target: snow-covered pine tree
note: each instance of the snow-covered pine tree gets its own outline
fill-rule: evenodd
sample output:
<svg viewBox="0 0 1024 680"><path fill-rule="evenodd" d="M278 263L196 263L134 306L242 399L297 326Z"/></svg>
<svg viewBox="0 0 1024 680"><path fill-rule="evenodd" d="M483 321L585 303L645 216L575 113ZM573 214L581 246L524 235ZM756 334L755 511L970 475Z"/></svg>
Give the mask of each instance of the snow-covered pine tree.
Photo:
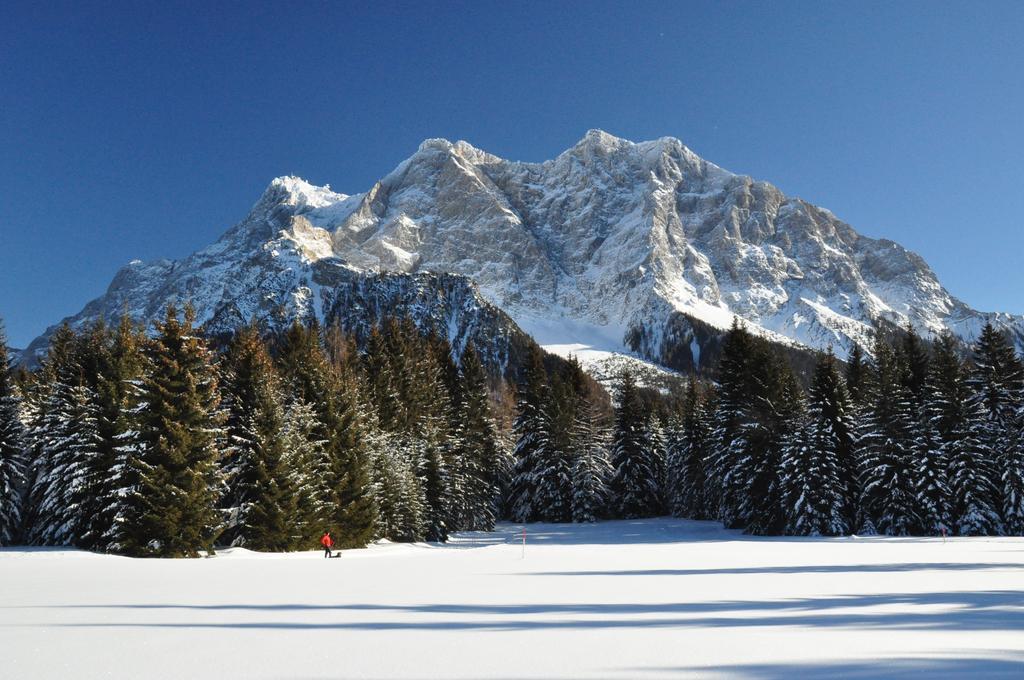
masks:
<svg viewBox="0 0 1024 680"><path fill-rule="evenodd" d="M613 472L609 485L614 512L618 517L625 518L649 517L660 512L660 503L657 465L649 435L648 418L632 374L627 370L621 374L617 390L611 461Z"/></svg>
<svg viewBox="0 0 1024 680"><path fill-rule="evenodd" d="M667 449L667 486L671 495L670 511L674 516L705 520L716 516L708 501L706 465L708 460L711 443L711 423L706 398L700 394L697 378L691 375L688 381L683 404L683 420L671 428Z"/></svg>
<svg viewBox="0 0 1024 680"><path fill-rule="evenodd" d="M400 433L377 432L371 435L370 451L373 458L373 473L379 516L377 528L379 536L397 541L418 541L426 538L428 517L427 503L424 490L416 468L422 461L423 442Z"/></svg>
<svg viewBox="0 0 1024 680"><path fill-rule="evenodd" d="M150 367L144 350L148 341L143 330L133 324L125 313L114 333L109 353L109 362L99 381L101 406L100 418L101 456L109 467L101 495L103 503L98 511L94 526L99 548L111 552L124 552L129 541L129 532L142 511L141 500L136 492L140 481L139 457L145 446L139 427L139 418L146 406L143 400L143 379Z"/></svg>
<svg viewBox="0 0 1024 680"><path fill-rule="evenodd" d="M848 510L846 518L850 531L865 531L877 533L870 520L865 518L862 503L863 494L860 485L860 475L861 453L856 445L865 419L867 391L873 368L860 345L855 343L848 356L844 376L849 398L849 414L851 448L850 455L841 461L841 470L847 490Z"/></svg>
<svg viewBox="0 0 1024 680"><path fill-rule="evenodd" d="M855 409L859 409L864 403L865 394L864 393L869 372L869 368L865 359L863 350L859 344L854 343L847 360L845 380L850 401Z"/></svg>
<svg viewBox="0 0 1024 680"><path fill-rule="evenodd" d="M372 487L378 511L378 516L375 528L375 538L394 538L399 531L400 521L398 515L401 496L400 482L394 460L397 444L395 435L372 430L367 436L367 450L370 458Z"/></svg>
<svg viewBox="0 0 1024 680"><path fill-rule="evenodd" d="M951 531L967 535L984 534L994 531L998 523L992 472L989 468L990 458L983 441L988 422L982 414L982 405L974 400L967 384L967 374L954 338L948 333L940 337L935 345L928 383L927 409L943 467L936 472L934 460L927 473L918 472L918 484L932 492L919 498L919 506L930 509L933 516L932 530L941 532L944 525Z"/></svg>
<svg viewBox="0 0 1024 680"><path fill-rule="evenodd" d="M417 453L418 463L416 472L423 489L425 502L424 511L424 530L426 540L434 542L445 542L448 538L449 528L448 523L451 512L451 489L440 446L426 439L415 440L411 448Z"/></svg>
<svg viewBox="0 0 1024 680"><path fill-rule="evenodd" d="M427 504L425 492L407 451L404 455L396 456L393 460L396 469L400 492L396 513L396 524L393 539L401 541L415 541L422 540L426 534L427 514Z"/></svg>
<svg viewBox="0 0 1024 680"><path fill-rule="evenodd" d="M430 442L440 450L447 497L443 500L447 510L443 516L448 532L462 530L468 527L475 512L469 492L473 484L474 460L466 444L466 425L462 411L463 396L459 369L455 362L450 344L447 339L433 332L420 337L424 353L429 360L423 373L425 380L420 387L425 403L427 394L433 395L429 411L431 422L429 426L420 425L421 431L430 433Z"/></svg>
<svg viewBox="0 0 1024 680"><path fill-rule="evenodd" d="M399 396L395 388L396 376L394 362L390 353L393 345L387 342L379 326L375 326L368 337L364 365L367 390L373 405L379 427L383 430L389 432L395 431L398 425L399 411ZM393 325L389 323L386 327L394 329Z"/></svg>
<svg viewBox="0 0 1024 680"><path fill-rule="evenodd" d="M954 530L960 535L969 536L998 534L1000 530L997 482L998 476L993 468L993 462L996 457L989 445L991 438L991 429L982 404L976 401L968 401L966 405L966 419L961 425L965 430L955 433L945 452L948 468L948 481L950 492L951 518Z"/></svg>
<svg viewBox="0 0 1024 680"><path fill-rule="evenodd" d="M327 441L319 437L323 427L317 418L316 408L311 404L300 399L293 399L285 408L282 432L285 457L284 467L288 473L295 498L295 509L292 521L292 535L298 546L316 546L315 540L329 524L325 519L331 515L331 492L329 482L331 463L326 447Z"/></svg>
<svg viewBox="0 0 1024 680"><path fill-rule="evenodd" d="M783 485L780 475L783 450L798 429L803 407L800 390L788 365L772 350L763 343L759 343L753 367L753 384L755 388L751 401L745 412L745 421L733 443L734 466L727 472L724 482L728 507L735 510L729 525L754 534L771 535L782 533L786 523L783 504Z"/></svg>
<svg viewBox="0 0 1024 680"><path fill-rule="evenodd" d="M663 497L668 513L676 517L688 517L685 497L685 466L686 458L685 433L683 416L674 412L670 416L665 432L666 465Z"/></svg>
<svg viewBox="0 0 1024 680"><path fill-rule="evenodd" d="M998 331L989 322L983 328L973 348L973 368L967 381L975 401L980 402L987 418L1001 430L1010 427L1017 415L1024 397L1024 367L1004 334Z"/></svg>
<svg viewBox="0 0 1024 680"><path fill-rule="evenodd" d="M852 425L849 419L849 398L830 349L818 359L811 382L807 403L807 415L804 423L792 435L784 448L782 467L783 496L787 518L786 533L799 535L841 535L847 532L850 503L848 486L844 479L843 458L852 454Z"/></svg>
<svg viewBox="0 0 1024 680"><path fill-rule="evenodd" d="M461 438L462 456L466 466L464 495L466 500L466 514L460 523L465 530L493 531L497 512L498 490L495 476L498 463L497 437L489 406L487 374L471 341L466 347L461 358L458 418L461 426Z"/></svg>
<svg viewBox="0 0 1024 680"><path fill-rule="evenodd" d="M902 378L903 367L893 349L881 339L875 345L875 367L865 391L866 405L857 444L860 454L860 474L861 502L865 524L884 534L909 535L919 523L917 515L914 482L914 415L912 397Z"/></svg>
<svg viewBox="0 0 1024 680"><path fill-rule="evenodd" d="M994 503L1006 523L1005 532L1016 535L1024 532L1024 436L1024 367L1005 336L989 324L985 325L973 349L974 366L968 381L972 393L971 401L977 405L976 414L982 421L975 424L973 431L981 448L978 453L986 458L979 468L992 474L990 482L995 491Z"/></svg>
<svg viewBox="0 0 1024 680"><path fill-rule="evenodd" d="M572 477L573 473L571 432L577 405L578 395L571 375L565 376L556 373L551 376L546 407L548 413L545 419L549 424L547 445L541 452L535 472L533 501L538 520L548 522L568 522L572 520L573 486ZM577 363L569 368L583 373Z"/></svg>
<svg viewBox="0 0 1024 680"><path fill-rule="evenodd" d="M83 382L76 335L65 323L54 335L44 369L42 387L44 391L39 413L31 432L34 443L35 455L30 503L32 511L28 538L32 543L43 545L80 545L88 523L79 506L94 493L93 460L98 454L97 410L95 393Z"/></svg>
<svg viewBox="0 0 1024 680"><path fill-rule="evenodd" d="M754 339L737 318L733 323L725 338L718 368L718 389L711 440L706 468L707 480L705 491L707 502L715 517L729 523L736 515L733 499L725 488L726 478L736 464L734 442L745 421L745 411L750 401L753 390L751 365L754 354Z"/></svg>
<svg viewBox="0 0 1024 680"><path fill-rule="evenodd" d="M934 344L926 385L923 410L929 426L928 446L918 446L917 451L915 486L922 531L927 534L938 534L952 530L949 454L958 446L957 440L966 432L968 397L964 369L954 337L948 332L940 336Z"/></svg>
<svg viewBox="0 0 1024 680"><path fill-rule="evenodd" d="M405 358L409 361L408 384L405 396L412 408L408 410L409 434L420 442L412 450L417 451L416 468L426 501L424 512L426 540L440 542L447 541L449 532L457 529L455 518L455 498L461 503L465 484L464 476L466 467L459 444L454 439L460 432L460 425L454 422L451 392L453 383L457 383L457 370L452 363L450 348L447 342L436 336L419 334L410 320L406 320L406 341L413 353Z"/></svg>
<svg viewBox="0 0 1024 680"><path fill-rule="evenodd" d="M83 494L75 511L79 518L76 545L91 550L104 550L102 536L106 529L102 524L101 510L105 507L109 491L108 485L114 461L116 443L108 426L117 416L120 407L108 399L106 377L110 373L111 353L111 332L104 319L101 318L76 335L75 350L76 361L79 367L79 383L89 391L89 408L95 412L95 451L87 459L85 475L82 486L87 488L89 492Z"/></svg>
<svg viewBox="0 0 1024 680"><path fill-rule="evenodd" d="M52 335L46 355L34 376L25 400L27 460L22 538L25 542L35 545L44 545L48 543L53 523L49 509L55 506L61 501L50 496L53 480L52 472L54 464L50 457L52 450L50 443L52 437L56 435L61 422L57 413L51 409L55 390L70 391L72 385L64 385L63 381L74 376L75 372L71 366L74 359L75 336L69 325L64 324Z"/></svg>
<svg viewBox="0 0 1024 680"><path fill-rule="evenodd" d="M1019 424L1010 440L997 459L1000 472L1003 530L1006 535L1015 536L1024 536L1024 410L1018 416Z"/></svg>
<svg viewBox="0 0 1024 680"><path fill-rule="evenodd" d="M857 525L859 500L858 469L859 454L856 448L856 420L858 411L845 379L841 376L833 354L830 348L823 359L824 365L820 367L821 381L818 404L821 419L828 422L834 441L841 486L838 492L842 495L843 517L847 530L853 530ZM862 366L858 379L863 380L865 370Z"/></svg>
<svg viewBox="0 0 1024 680"><path fill-rule="evenodd" d="M897 349L899 360L903 368L902 372L901 381L911 394L916 406L924 401L930 369L930 360L927 349L911 324L908 323L901 333L901 340Z"/></svg>
<svg viewBox="0 0 1024 680"><path fill-rule="evenodd" d="M941 451L941 445L928 409L929 395L928 385L931 373L931 361L924 345L912 326L908 324L904 330L898 350L901 363L904 367L901 381L909 396L912 425L911 455L913 468L913 482L916 506L914 514L918 520L912 533L939 534L947 525L945 515L945 496L949 493L945 487L945 459Z"/></svg>
<svg viewBox="0 0 1024 680"><path fill-rule="evenodd" d="M174 304L168 306L164 319L156 324L156 336L148 348L151 370L143 380L142 393L145 404L138 417L142 449L137 460L139 479L135 494L141 510L132 520L133 526L127 528L126 549L132 554L170 557L197 556L200 550L211 550L221 524L215 505L220 479L216 442L221 433L218 409L219 395L214 356L194 329L195 311L187 305L181 319Z"/></svg>
<svg viewBox="0 0 1024 680"><path fill-rule="evenodd" d="M665 426L659 413L650 413L647 419L647 439L649 446L650 457L656 485L656 504L653 510L654 514L659 515L665 513L666 466L667 450Z"/></svg>
<svg viewBox="0 0 1024 680"><path fill-rule="evenodd" d="M570 433L573 489L572 500L572 521L577 522L592 522L607 513L609 498L608 483L613 471L608 459L609 442L606 429L601 422L597 407L589 395L581 394L576 406L574 422Z"/></svg>
<svg viewBox="0 0 1024 680"><path fill-rule="evenodd" d="M263 551L284 551L295 547L291 522L295 513L293 488L286 469L283 431L284 417L279 380L263 340L255 326L245 326L236 333L221 363L223 406L226 416L225 429L228 446L222 455L221 468L226 484L226 491L220 505L226 511L227 525L220 539L223 543Z"/></svg>
<svg viewBox="0 0 1024 680"><path fill-rule="evenodd" d="M10 369L10 360L3 327L0 323L0 546L12 544L17 538L21 527L22 509L22 493L24 481L25 461L25 441L23 427L21 420L21 402L13 381Z"/></svg>
<svg viewBox="0 0 1024 680"><path fill-rule="evenodd" d="M64 499L61 511L67 538L57 539L56 544L71 543L80 547L90 547L93 542L88 535L93 511L97 505L96 500L102 492L106 471L96 462L100 455L99 412L96 393L86 383L73 386L61 434L64 440L56 445L62 453L52 455L51 460L64 459L65 463L55 467L62 470Z"/></svg>
<svg viewBox="0 0 1024 680"><path fill-rule="evenodd" d="M311 404L315 407L317 428L313 435L318 442L322 442L325 454L324 467L317 472L322 476L317 483L322 489L323 496L315 502L325 513L315 519L314 535L305 537L307 543L326 530L331 530L339 547L362 547L373 537L377 513L370 480L369 462L362 442L362 419L353 376L348 374L346 365L347 345L341 341L332 343L343 351L335 353L336 362L330 363L320 343L319 327L308 327L296 322L285 333L279 359L284 379L291 399Z"/></svg>
<svg viewBox="0 0 1024 680"><path fill-rule="evenodd" d="M551 427L549 412L549 388L540 348L533 345L525 361L524 378L517 391L517 415L513 424L513 435L515 442L513 453L514 461L508 506L512 520L522 522L536 521L542 511L535 499L538 477L543 467L543 463L550 447Z"/></svg>

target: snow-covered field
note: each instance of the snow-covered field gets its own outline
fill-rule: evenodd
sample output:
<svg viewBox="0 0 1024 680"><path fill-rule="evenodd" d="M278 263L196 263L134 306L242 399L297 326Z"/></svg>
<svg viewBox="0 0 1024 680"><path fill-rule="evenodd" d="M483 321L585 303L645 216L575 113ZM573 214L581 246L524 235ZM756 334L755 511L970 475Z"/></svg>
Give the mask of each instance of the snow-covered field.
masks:
<svg viewBox="0 0 1024 680"><path fill-rule="evenodd" d="M277 556L234 550L201 560L137 560L61 550L0 550L0 678L37 678L651 678L1024 677L1024 539L757 539L726 531L714 523L661 519L580 525L529 525L524 558L518 527L504 524L493 534L460 534L448 545L379 545L326 561L316 552Z"/></svg>

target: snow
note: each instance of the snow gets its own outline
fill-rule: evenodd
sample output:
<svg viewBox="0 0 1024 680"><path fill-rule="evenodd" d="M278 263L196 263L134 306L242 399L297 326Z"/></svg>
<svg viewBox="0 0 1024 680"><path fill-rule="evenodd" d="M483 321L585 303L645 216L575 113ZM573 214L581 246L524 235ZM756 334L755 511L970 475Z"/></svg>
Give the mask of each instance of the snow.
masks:
<svg viewBox="0 0 1024 680"><path fill-rule="evenodd" d="M668 678L872 678L947 677L1020 678L1024 669L1024 539L755 538L724 530L717 523L658 519L578 525L529 525L524 558L518 525L501 525L496 533L459 533L448 546L384 543L325 561L319 552L269 556L236 549L198 560L139 560L52 549L0 549L0 627L3 639L1 676L22 679L59 677L236 678Z"/></svg>
<svg viewBox="0 0 1024 680"><path fill-rule="evenodd" d="M518 325L548 352L564 358L575 357L585 371L606 387L612 388L618 380L623 370L629 370L642 386L660 387L678 380L682 377L677 373L640 357L626 348L622 340L626 332L623 326L614 324L602 325L593 324L566 316L555 319L532 316L519 316L516 320Z"/></svg>
<svg viewBox="0 0 1024 680"><path fill-rule="evenodd" d="M677 312L724 331L738 315L752 332L787 346L834 347L840 356L868 339L868 331L882 318L903 327L909 321L926 336L948 328L970 343L987 320L1010 332L1018 349L1024 349L1024 317L976 312L948 293L922 259L892 242L862 237L829 212L785 195L772 185L736 175L705 161L673 137L635 143L593 129L573 147L543 164L505 161L465 143L433 138L363 194L346 195L295 177L278 177L247 217L213 245L177 262L136 263L120 271L105 294L68 320L75 329L102 316L118 317L126 307L136 321L151 322L170 300L191 299L204 316L240 322L271 315L271 306L245 299L253 286L262 287L260 298L287 299L296 280L312 277L315 265L335 257L355 271L451 272L471 279L490 301L522 325L539 316L559 324L565 317L614 330L645 328L642 355L651 360L680 356L674 343L690 339L666 336L667 322ZM613 354L580 358L596 378L630 358L616 348L590 346ZM259 250L294 250L301 256L289 271ZM589 346L588 338L568 335L541 344ZM31 344L24 354L38 357L56 325Z"/></svg>
<svg viewBox="0 0 1024 680"><path fill-rule="evenodd" d="M326 207L344 200L349 196L331 191L329 185L321 186L314 185L299 177L293 176L280 176L271 181L272 186L278 186L283 188L292 196L291 203L309 209L316 209Z"/></svg>

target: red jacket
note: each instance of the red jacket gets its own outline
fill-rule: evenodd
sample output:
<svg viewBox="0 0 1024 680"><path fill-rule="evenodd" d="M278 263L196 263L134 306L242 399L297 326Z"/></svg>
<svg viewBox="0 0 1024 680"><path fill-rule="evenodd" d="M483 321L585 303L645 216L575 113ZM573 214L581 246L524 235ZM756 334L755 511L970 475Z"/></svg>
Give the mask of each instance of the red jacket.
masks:
<svg viewBox="0 0 1024 680"><path fill-rule="evenodd" d="M329 548L334 544L329 534L324 534L320 541L322 546Z"/></svg>

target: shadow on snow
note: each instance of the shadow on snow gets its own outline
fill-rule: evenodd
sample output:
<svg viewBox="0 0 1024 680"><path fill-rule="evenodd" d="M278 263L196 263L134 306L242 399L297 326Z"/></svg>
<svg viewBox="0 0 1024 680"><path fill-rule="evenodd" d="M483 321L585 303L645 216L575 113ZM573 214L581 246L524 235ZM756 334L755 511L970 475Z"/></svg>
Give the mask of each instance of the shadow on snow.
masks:
<svg viewBox="0 0 1024 680"><path fill-rule="evenodd" d="M966 630L987 631L1024 629L1024 592L1015 590L861 595L764 601L728 601L669 603L457 604L398 605L378 604L350 604L328 605L296 604L153 604L48 606L55 609L152 610L189 610L199 612L318 612L350 615L366 612L405 615L395 621L341 619L329 622L256 621L130 622L115 621L45 624L69 627L100 628L138 627L147 628L402 630L515 630L649 628L710 628L791 626L834 628L864 628L926 630ZM944 607L937 611L913 611L914 607ZM451 615L470 617L462 620L436 618ZM875 612L872 607L890 608Z"/></svg>

